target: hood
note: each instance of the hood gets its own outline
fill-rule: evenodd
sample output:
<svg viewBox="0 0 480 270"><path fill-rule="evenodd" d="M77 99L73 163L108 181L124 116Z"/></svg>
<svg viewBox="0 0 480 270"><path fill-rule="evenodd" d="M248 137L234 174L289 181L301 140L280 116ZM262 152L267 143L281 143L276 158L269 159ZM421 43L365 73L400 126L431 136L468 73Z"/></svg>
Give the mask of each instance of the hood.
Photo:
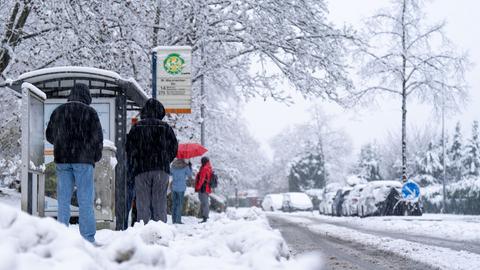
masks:
<svg viewBox="0 0 480 270"><path fill-rule="evenodd" d="M165 111L164 107L161 102L155 99L151 98L145 103L145 104L142 109L140 115L141 119L153 118L161 120L163 119L165 115Z"/></svg>
<svg viewBox="0 0 480 270"><path fill-rule="evenodd" d="M71 90L68 99L68 101L74 101L81 102L87 105L91 105L92 100L88 86L84 84L78 83L76 83Z"/></svg>
<svg viewBox="0 0 480 270"><path fill-rule="evenodd" d="M184 159L175 159L172 163L172 168L178 169L182 169L188 166L188 165L185 161Z"/></svg>
<svg viewBox="0 0 480 270"><path fill-rule="evenodd" d="M209 167L211 170L212 168L210 161L209 161L202 167L201 168L205 167Z"/></svg>

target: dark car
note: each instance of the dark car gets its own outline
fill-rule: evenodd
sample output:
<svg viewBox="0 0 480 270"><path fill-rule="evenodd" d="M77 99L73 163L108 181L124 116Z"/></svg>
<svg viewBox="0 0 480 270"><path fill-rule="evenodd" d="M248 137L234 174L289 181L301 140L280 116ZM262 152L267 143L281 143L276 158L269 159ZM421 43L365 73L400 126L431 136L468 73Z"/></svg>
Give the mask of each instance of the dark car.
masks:
<svg viewBox="0 0 480 270"><path fill-rule="evenodd" d="M341 216L342 214L342 206L345 200L345 196L346 196L351 192L352 188L350 187L345 187L339 190L338 190L335 196L332 206L332 216Z"/></svg>
<svg viewBox="0 0 480 270"><path fill-rule="evenodd" d="M358 205L358 215L362 217L373 216L405 215L422 215L422 206L420 202L410 202L402 200L401 193L402 183L398 181L373 181L368 183L361 193Z"/></svg>

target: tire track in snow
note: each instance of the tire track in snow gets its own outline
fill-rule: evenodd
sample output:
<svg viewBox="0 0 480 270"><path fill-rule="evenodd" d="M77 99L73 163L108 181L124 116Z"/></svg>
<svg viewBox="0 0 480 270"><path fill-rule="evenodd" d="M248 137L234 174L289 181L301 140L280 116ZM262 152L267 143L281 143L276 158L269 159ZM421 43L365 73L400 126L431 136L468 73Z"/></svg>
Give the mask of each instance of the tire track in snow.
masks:
<svg viewBox="0 0 480 270"><path fill-rule="evenodd" d="M268 215L269 222L272 227L279 230L291 249L294 256L300 254L307 253L313 251L320 251L324 256L324 260L326 264L326 269L331 270L380 270L387 269L410 270L420 270L437 269L400 256L357 243L315 233L304 227L291 221L286 220L279 217Z"/></svg>
<svg viewBox="0 0 480 270"><path fill-rule="evenodd" d="M430 236L411 234L399 233L390 231L369 229L342 222L330 221L322 219L318 217L307 217L302 216L302 218L306 218L314 222L319 222L355 230L363 233L370 234L381 237L388 237L396 239L400 239L412 242L434 246L439 247L448 248L457 251L466 251L480 255L480 243L453 240L449 239L444 239L436 237Z"/></svg>

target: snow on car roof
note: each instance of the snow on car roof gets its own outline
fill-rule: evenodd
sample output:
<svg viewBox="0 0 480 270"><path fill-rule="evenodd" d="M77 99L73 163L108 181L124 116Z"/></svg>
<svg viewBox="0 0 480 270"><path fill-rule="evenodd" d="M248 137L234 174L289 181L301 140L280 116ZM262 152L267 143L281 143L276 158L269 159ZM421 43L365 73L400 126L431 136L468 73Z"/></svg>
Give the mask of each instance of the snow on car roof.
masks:
<svg viewBox="0 0 480 270"><path fill-rule="evenodd" d="M279 208L281 207L283 200L283 194L279 193L281 194L267 194L264 199L265 201L265 198L269 197L274 205L275 205Z"/></svg>
<svg viewBox="0 0 480 270"><path fill-rule="evenodd" d="M287 192L289 193L285 193L283 194L287 196L291 199L289 200L306 200L310 201L310 199L307 194L300 192Z"/></svg>
<svg viewBox="0 0 480 270"><path fill-rule="evenodd" d="M305 190L305 193L310 196L315 196L319 197L323 194L324 190L325 189L307 189L309 190Z"/></svg>
<svg viewBox="0 0 480 270"><path fill-rule="evenodd" d="M326 192L331 192L335 191L335 193L338 189L342 188L342 185L339 183L330 183L328 184L327 184L325 188Z"/></svg>
<svg viewBox="0 0 480 270"><path fill-rule="evenodd" d="M402 187L402 183L398 181L392 180L381 180L377 181L373 181L366 184L374 188L385 186L389 186L401 188Z"/></svg>

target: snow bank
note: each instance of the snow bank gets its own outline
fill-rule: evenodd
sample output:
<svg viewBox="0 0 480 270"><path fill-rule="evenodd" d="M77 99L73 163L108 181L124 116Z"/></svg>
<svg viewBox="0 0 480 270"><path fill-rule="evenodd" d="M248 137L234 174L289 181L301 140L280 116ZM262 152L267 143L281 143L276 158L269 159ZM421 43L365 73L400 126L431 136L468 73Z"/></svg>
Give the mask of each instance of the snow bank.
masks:
<svg viewBox="0 0 480 270"><path fill-rule="evenodd" d="M102 230L97 232L97 241L103 246L97 248L82 239L78 232L78 227L72 226L68 228L49 218L39 218L30 216L18 210L0 203L0 240L0 269L129 269L230 269L319 269L320 263L315 255L296 259L289 259L289 251L285 242L278 231L272 230L261 210L256 208L242 210L228 209L227 214L213 214L210 222L198 224L195 218L185 217L185 225L171 225L158 222L151 222L146 225L139 223L125 231Z"/></svg>
<svg viewBox="0 0 480 270"><path fill-rule="evenodd" d="M14 189L4 188L0 188L0 202L15 208L20 209L21 205L21 193L18 192Z"/></svg>

